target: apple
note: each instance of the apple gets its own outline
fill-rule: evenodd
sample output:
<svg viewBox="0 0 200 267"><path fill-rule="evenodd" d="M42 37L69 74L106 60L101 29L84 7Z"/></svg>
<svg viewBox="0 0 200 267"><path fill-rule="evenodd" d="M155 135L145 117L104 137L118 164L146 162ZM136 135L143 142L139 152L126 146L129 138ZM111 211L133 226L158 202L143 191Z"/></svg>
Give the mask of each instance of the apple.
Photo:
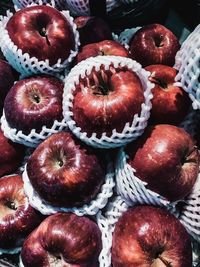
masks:
<svg viewBox="0 0 200 267"><path fill-rule="evenodd" d="M16 247L20 247L25 237L27 237L30 232L38 226L42 219L42 216L37 212L29 205L28 200L23 190L23 182L21 176L16 174L17 175L5 176L0 179L0 249L12 249Z"/></svg>
<svg viewBox="0 0 200 267"><path fill-rule="evenodd" d="M144 26L134 34L130 42L130 51L132 58L140 63L144 67L149 65L158 64L173 66L175 62L175 56L180 47L179 41L177 37L168 29L164 26L160 24L150 24L145 26Z"/></svg>
<svg viewBox="0 0 200 267"><path fill-rule="evenodd" d="M129 57L129 53L127 49L119 43L115 41L111 40L106 40L96 43L88 44L82 47L81 51L78 53L76 61L77 61L77 63L90 57L95 57L99 55L112 55L116 56Z"/></svg>
<svg viewBox="0 0 200 267"><path fill-rule="evenodd" d="M105 40L112 40L112 32L110 27L107 23L106 21L99 17L91 16L80 16L76 18L75 19L74 21L77 26L78 31L80 35L80 40L81 46L85 46L87 44L99 42Z"/></svg>
<svg viewBox="0 0 200 267"><path fill-rule="evenodd" d="M84 267L94 267L99 266L98 261L98 257L102 247L101 237L101 233L96 223L86 217L80 217L71 213L58 213L48 217L40 224L38 228L33 231L25 241L22 248L21 256L24 267L33 267L37 266L44 267L48 266L51 267L59 266Z"/></svg>
<svg viewBox="0 0 200 267"><path fill-rule="evenodd" d="M42 131L42 126L52 127L55 120L61 121L63 117L62 116L62 99L63 89L64 85L62 81L52 76L34 76L19 81L11 88L5 99L4 104L4 110L6 119L10 127L15 128L18 130L22 130L23 133L28 134L33 128L38 132Z"/></svg>
<svg viewBox="0 0 200 267"><path fill-rule="evenodd" d="M168 212L168 211L161 208L150 206L138 206L131 208L122 215L116 224L113 235L112 248L112 261L113 267L188 267L192 267L192 250L190 237L184 227L176 217Z"/></svg>
<svg viewBox="0 0 200 267"><path fill-rule="evenodd" d="M40 61L49 60L50 65L56 64L59 58L61 62L65 61L70 55L70 51L74 49L75 45L74 35L70 24L63 14L54 8L44 5L35 6L24 8L18 11L11 17L6 26L9 36L13 43L24 53L28 53L32 57L36 57Z"/></svg>
<svg viewBox="0 0 200 267"><path fill-rule="evenodd" d="M90 202L99 193L106 174L106 167L103 161L97 153L92 149L83 144L68 132L59 132L61 133L54 134L48 138L38 146L28 160L27 165L27 175L33 187L40 197L52 205L58 207L77 207Z"/></svg>
<svg viewBox="0 0 200 267"><path fill-rule="evenodd" d="M197 147L191 136L182 129L172 125L160 124L161 125L151 126L146 128L143 135L134 142L128 144L125 150L128 156L128 163L136 170L135 174L138 178L147 183L146 188L147 188L161 195L170 201L176 201L184 198L190 193L197 179L199 168L199 155Z"/></svg>
<svg viewBox="0 0 200 267"><path fill-rule="evenodd" d="M91 74L81 79L74 92L73 105L71 109L73 113L73 118L77 126L81 128L82 132L86 132L89 137L95 132L99 138L104 132L108 135L112 135L112 131L115 129L120 133L124 128L126 123L131 123L135 114L141 113L141 106L144 101L144 91L140 79L136 73L126 68L115 68L111 65L110 68L106 70L103 66L100 71L92 70Z"/></svg>
<svg viewBox="0 0 200 267"><path fill-rule="evenodd" d="M191 105L191 101L188 94L180 87L174 85L177 72L173 67L158 64L156 65L151 65L146 67L145 70L152 72L148 79L155 85L152 91L153 95L152 104L151 115L150 119L153 124L162 124L162 123L178 125L183 121L188 112Z"/></svg>
<svg viewBox="0 0 200 267"><path fill-rule="evenodd" d="M13 71L11 67L8 63L9 62L3 61L5 60L0 59L0 113L2 114L4 100L8 92L13 85L14 83L14 76Z"/></svg>
<svg viewBox="0 0 200 267"><path fill-rule="evenodd" d="M2 149L1 148L0 159L0 177L4 175L9 174L16 170L22 163L25 153L25 147L21 145L14 143L5 137L1 129L0 132L0 146Z"/></svg>

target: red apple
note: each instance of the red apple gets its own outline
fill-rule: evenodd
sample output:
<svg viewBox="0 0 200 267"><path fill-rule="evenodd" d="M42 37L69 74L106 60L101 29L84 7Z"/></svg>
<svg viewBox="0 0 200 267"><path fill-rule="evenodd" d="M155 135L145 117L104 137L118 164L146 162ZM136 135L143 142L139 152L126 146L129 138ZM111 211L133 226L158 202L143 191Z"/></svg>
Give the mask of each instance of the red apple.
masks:
<svg viewBox="0 0 200 267"><path fill-rule="evenodd" d="M54 134L38 146L29 159L27 165L27 173L33 187L40 196L54 206L65 207L83 206L83 204L88 203L95 198L100 189L105 177L106 167L96 152L83 144L69 133L67 132L59 132L61 133Z"/></svg>
<svg viewBox="0 0 200 267"><path fill-rule="evenodd" d="M107 71L103 66L99 72L92 70L91 74L80 80L79 86L77 85L74 95L73 108L72 106L73 117L78 127L89 136L96 132L98 137L102 135L105 131L107 135L111 135L114 128L119 132L123 130L127 122L132 122L134 115L141 112L141 105L144 101L144 92L142 84L138 75L134 72L125 68L115 68L112 66Z"/></svg>
<svg viewBox="0 0 200 267"><path fill-rule="evenodd" d="M25 147L21 145L14 143L8 139L4 136L2 131L0 129L0 146L2 149L1 148L0 159L0 177L4 175L9 174L16 170L22 163L22 161L24 157L25 151Z"/></svg>
<svg viewBox="0 0 200 267"><path fill-rule="evenodd" d="M146 70L152 72L148 79L156 86L152 90L153 95L152 104L151 115L150 119L153 124L160 124L164 123L177 125L181 123L187 114L191 105L190 99L187 93L180 87L174 85L177 72L174 68L167 66L157 64L159 65L151 65L145 68Z"/></svg>
<svg viewBox="0 0 200 267"><path fill-rule="evenodd" d="M64 85L62 81L54 77L48 76L35 76L18 81L10 90L6 97L4 104L5 117L10 127L15 128L24 132L22 133L29 133L32 129L36 129L37 132L41 130L43 125L50 127L52 126L55 120L62 121L62 99L63 89Z"/></svg>
<svg viewBox="0 0 200 267"><path fill-rule="evenodd" d="M0 114L2 113L4 100L8 92L13 85L14 83L14 78L13 71L10 65L5 61L1 59L0 60Z"/></svg>
<svg viewBox="0 0 200 267"><path fill-rule="evenodd" d="M98 261L98 256L101 250L102 245L101 240L101 233L95 222L86 217L80 217L74 214L68 213L59 213L50 216L43 221L35 231L33 231L25 241L22 249L21 256L24 267L43 267L50 266L54 267L56 266L87 267L94 267L99 266Z"/></svg>
<svg viewBox="0 0 200 267"><path fill-rule="evenodd" d="M38 226L42 218L40 214L38 213L29 205L28 200L23 190L23 182L21 176L17 175L13 175L9 176L5 176L0 179L0 249L10 249L21 246L24 239L34 228Z"/></svg>
<svg viewBox="0 0 200 267"><path fill-rule="evenodd" d="M191 191L197 178L199 170L199 156L197 148L194 141L191 136L182 129L175 126L165 124L153 126L147 128L142 136L137 139L137 140L126 147L126 151L128 155L128 162L136 171L135 175L144 182L147 182L147 188L161 195L170 201L174 201L182 199L188 195Z"/></svg>
<svg viewBox="0 0 200 267"><path fill-rule="evenodd" d="M80 36L80 40L81 46L85 46L87 44L99 42L105 40L112 40L112 32L110 27L106 22L106 21L101 18L92 16L82 16L75 18L75 20L74 21L77 26Z"/></svg>
<svg viewBox="0 0 200 267"><path fill-rule="evenodd" d="M56 63L60 58L62 62L68 58L70 54L70 51L74 49L75 43L73 31L71 26L68 21L63 14L54 8L44 5L35 6L24 8L20 10L13 15L8 22L6 26L9 36L15 45L24 53L28 53L32 57L36 57L40 61L48 59L51 66Z"/></svg>
<svg viewBox="0 0 200 267"><path fill-rule="evenodd" d="M164 26L159 24L152 24L141 27L143 28L139 29L136 33L132 38L130 42L130 51L133 59L134 59L143 65L144 67L149 65L158 64L173 66L175 62L175 56L180 47L179 41L177 37L168 29Z"/></svg>
<svg viewBox="0 0 200 267"><path fill-rule="evenodd" d="M129 57L129 53L122 45L115 41L110 40L107 40L96 43L88 44L84 46L78 54L77 57L77 62L79 62L86 59L90 57L95 57L99 55L112 55L116 56Z"/></svg>
<svg viewBox="0 0 200 267"><path fill-rule="evenodd" d="M167 211L158 207L146 206L139 206L130 209L122 215L116 224L113 235L112 252L112 259L113 267L187 267L192 267L192 252L190 236L189 235L179 220Z"/></svg>

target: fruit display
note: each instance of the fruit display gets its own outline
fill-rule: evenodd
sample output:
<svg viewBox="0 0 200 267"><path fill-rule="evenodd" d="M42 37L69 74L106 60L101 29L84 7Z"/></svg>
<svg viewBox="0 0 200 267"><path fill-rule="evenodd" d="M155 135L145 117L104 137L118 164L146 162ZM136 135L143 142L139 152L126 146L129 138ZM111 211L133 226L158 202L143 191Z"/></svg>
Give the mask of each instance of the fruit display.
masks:
<svg viewBox="0 0 200 267"><path fill-rule="evenodd" d="M0 205L0 267L162 267L200 267L200 261L200 99L199 77L200 73L200 57L199 24L194 30L184 25L185 18L176 6L176 1L156 0L2 0L0 4ZM195 1L190 1L192 9ZM194 18L193 25L198 21Z"/></svg>

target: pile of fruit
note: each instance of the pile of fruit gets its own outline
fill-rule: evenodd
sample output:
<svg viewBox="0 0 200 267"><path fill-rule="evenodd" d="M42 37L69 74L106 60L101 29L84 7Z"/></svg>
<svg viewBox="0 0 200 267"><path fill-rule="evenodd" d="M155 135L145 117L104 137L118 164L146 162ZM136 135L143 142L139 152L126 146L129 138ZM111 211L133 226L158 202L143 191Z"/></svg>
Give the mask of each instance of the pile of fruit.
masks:
<svg viewBox="0 0 200 267"><path fill-rule="evenodd" d="M1 116L0 149L0 266L41 267L157 267L200 267L200 157L199 153L200 91L199 81L200 69L199 39L200 27L196 28L181 45L175 32L160 23L142 24L128 30L124 24L118 29L108 22L116 11L145 7L143 0L98 1L76 0L13 0L3 1L0 19L0 110Z"/></svg>

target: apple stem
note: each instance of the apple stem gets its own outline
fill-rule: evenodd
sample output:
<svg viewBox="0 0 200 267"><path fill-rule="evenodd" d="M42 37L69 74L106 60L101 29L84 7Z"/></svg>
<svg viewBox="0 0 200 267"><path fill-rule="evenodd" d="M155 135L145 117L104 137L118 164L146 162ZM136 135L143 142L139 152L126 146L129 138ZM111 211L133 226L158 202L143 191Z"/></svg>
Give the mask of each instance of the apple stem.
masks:
<svg viewBox="0 0 200 267"><path fill-rule="evenodd" d="M41 36L46 38L46 41L49 46L50 44L50 42L48 38L47 33L45 28L42 28L40 32L40 34Z"/></svg>
<svg viewBox="0 0 200 267"><path fill-rule="evenodd" d="M166 260L161 256L158 256L158 257L166 266L167 267L173 267L171 262L170 262Z"/></svg>
<svg viewBox="0 0 200 267"><path fill-rule="evenodd" d="M193 146L191 150L188 151L190 152L188 152L186 157L190 156L194 151L198 151L196 150L198 149L196 145L194 146Z"/></svg>

